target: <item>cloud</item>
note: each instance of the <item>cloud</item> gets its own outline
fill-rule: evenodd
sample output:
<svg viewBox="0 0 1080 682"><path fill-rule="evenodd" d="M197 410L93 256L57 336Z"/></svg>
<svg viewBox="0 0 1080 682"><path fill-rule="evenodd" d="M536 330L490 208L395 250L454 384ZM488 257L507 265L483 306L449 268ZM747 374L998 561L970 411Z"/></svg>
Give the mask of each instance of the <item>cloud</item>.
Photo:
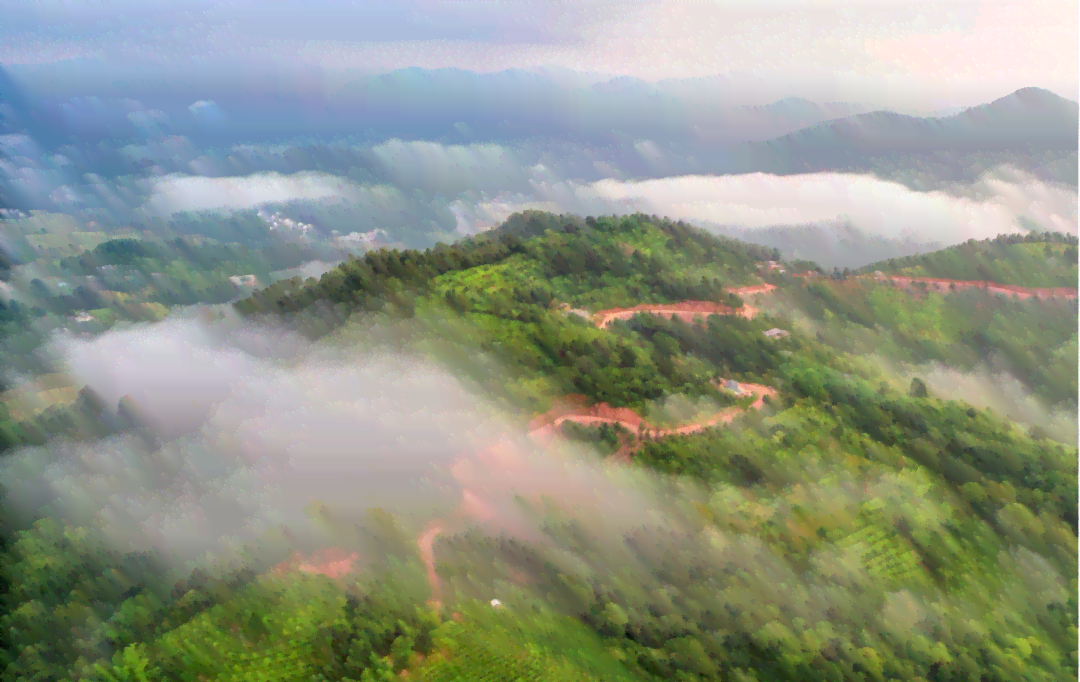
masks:
<svg viewBox="0 0 1080 682"><path fill-rule="evenodd" d="M979 197L966 197L943 191L920 192L870 175L827 173L780 176L760 173L718 176L685 176L639 181L604 180L583 184L572 182L536 183L530 197L508 195L477 203L478 223L499 219L520 208L538 205L557 206L565 211L586 214L627 214L639 211L704 224L720 225L748 230L774 226L812 225L841 221L869 235L892 239L953 243L1021 231L1017 217L1033 220L1044 228L1076 234L1077 195L1074 189L1043 182L1017 171L1003 171L976 182Z"/></svg>
<svg viewBox="0 0 1080 682"><path fill-rule="evenodd" d="M122 146L118 151L121 156L131 161L137 162L147 159L153 161L171 161L179 163L186 163L198 157L198 151L190 139L184 136L165 136L149 140L143 144Z"/></svg>
<svg viewBox="0 0 1080 682"><path fill-rule="evenodd" d="M190 556L238 539L252 539L278 523L303 524L302 508L314 497L362 513L367 507L382 506L404 512L432 505L451 478L445 469L475 441L489 442L497 432L492 415L447 372L430 363L385 352L355 353L313 344L285 329L240 324L233 320L212 323L189 317L175 317L160 324L138 326L91 340L59 340L57 348L79 382L90 385L112 405L123 395L133 397L161 445L156 448L131 435L80 444L56 441L43 448L29 448L6 462L0 474L13 508L30 515L45 506L76 523L98 526L115 543L134 547L154 545Z"/></svg>
<svg viewBox="0 0 1080 682"><path fill-rule="evenodd" d="M472 69L487 72L511 68L537 69L551 67L647 79L724 75L729 78L728 96L754 94L775 99L789 95L842 100L857 91L891 105L934 104L938 108L975 101L1034 84L1077 97L1076 4L1059 0L1027 3L1022 7L992 0L954 5L921 1L860 3L856 6L831 0L810 2L595 2L558 8L533 0L506 10L466 3L330 4L315 9L293 2L282 3L270 13L256 11L247 3L207 8L187 3L182 7L157 2L125 3L122 17L87 3L10 3L0 62L26 64L97 57L96 69L114 71L131 65L178 66L191 61L182 55L198 54L209 63L245 64L280 71L278 55L287 53L300 68L320 67L331 72L351 68L377 72L409 67Z"/></svg>
<svg viewBox="0 0 1080 682"><path fill-rule="evenodd" d="M321 199L331 197L359 199L362 193L359 187L346 178L318 172L302 172L287 176L272 171L243 177L208 178L204 177L175 175L153 180L153 192L143 209L150 213L163 215L179 211L215 209L247 209L270 203L282 203L298 199Z"/></svg>
<svg viewBox="0 0 1080 682"><path fill-rule="evenodd" d="M914 366L895 366L887 358L876 358L876 362L899 378L897 388L905 388L915 376L923 379L932 393L943 399L962 400L981 408L988 408L1023 425L1037 425L1045 429L1050 437L1067 445L1076 443L1079 433L1076 407L1067 404L1051 405L1032 393L1022 380L1009 371L990 365L983 365L970 372L963 372L938 362ZM1076 339L1075 334L1068 348L1062 349L1075 359Z"/></svg>
<svg viewBox="0 0 1080 682"><path fill-rule="evenodd" d="M600 507L619 511L618 527L639 523L657 507L648 483L635 473L612 474L579 458L551 451L541 454L509 417L442 365L408 351L418 334L433 334L433 329L412 329L410 337L368 320L318 344L291 329L184 313L155 324L141 324L92 339L58 338L53 347L79 385L87 384L113 406L123 395L133 399L152 439L130 434L83 442L55 440L44 446L22 448L0 464L0 482L9 493L6 505L17 515L51 514L75 524L96 527L115 545L125 549L159 548L189 560L208 552L226 553L282 524L308 545L320 539L303 510L315 499L325 504L345 526L360 522L371 507L385 508L419 527L425 520L445 515L458 505L467 489L495 518L451 517L448 523L457 530L479 522L491 528L528 533L529 522L515 509L514 496L524 495L535 503L546 493L562 507Z"/></svg>
<svg viewBox="0 0 1080 682"><path fill-rule="evenodd" d="M403 141L394 139L370 148L370 155L397 185L423 187L429 191L452 195L472 190L504 189L508 186L524 184L531 174L523 162L521 150L495 144L449 145L425 141Z"/></svg>

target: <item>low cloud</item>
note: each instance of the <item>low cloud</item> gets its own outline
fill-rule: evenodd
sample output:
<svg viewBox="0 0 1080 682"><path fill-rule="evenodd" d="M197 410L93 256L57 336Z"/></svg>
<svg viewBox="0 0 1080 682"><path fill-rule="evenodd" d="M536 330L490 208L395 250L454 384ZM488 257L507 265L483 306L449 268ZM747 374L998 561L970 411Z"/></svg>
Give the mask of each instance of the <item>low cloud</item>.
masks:
<svg viewBox="0 0 1080 682"><path fill-rule="evenodd" d="M85 171L94 167L92 150L73 147L51 157L13 156L0 162L10 196L66 212L107 213L119 220L141 220L187 211L231 211L303 201L314 207L305 210L319 230L347 233L382 228L391 232L391 240L422 248L453 230L467 235L494 226L514 212L530 208L587 215L645 213L682 219L719 233L782 248L787 257L807 257L827 265L856 266L894 255L904 255L1031 228L1077 233L1077 191L1074 187L1044 180L1003 162L966 183L946 182L944 169L924 171L935 176L901 183L870 174L827 172L787 175L759 173L716 175L724 164L712 149L681 149L645 140L575 145L563 140L457 144L393 139L375 144L346 141L201 149L184 136L163 136L115 149L116 161L133 174L106 178ZM6 143L21 149L29 143L13 136Z"/></svg>
<svg viewBox="0 0 1080 682"><path fill-rule="evenodd" d="M603 180L586 184L567 183L537 184L532 196L518 205L542 202L575 212L597 214L645 212L708 225L720 225L748 230L776 226L811 225L840 220L867 234L888 238L953 243L1021 231L1017 218L1028 219L1045 228L1076 234L1077 191L1046 183L1016 171L986 177L977 184L983 196L974 199L941 191L917 192L902 185L868 175L831 173L780 176L761 173L719 176L686 176L640 181ZM517 210L514 196L481 203L478 208L492 219Z"/></svg>
<svg viewBox="0 0 1080 682"><path fill-rule="evenodd" d="M15 452L0 467L0 483L8 493L7 507L25 520L41 513L99 529L113 544L125 550L159 548L184 560L229 552L284 525L302 545L318 544L320 535L305 510L315 499L326 505L346 528L362 522L369 508L380 507L400 515L417 528L429 518L448 518L448 531L482 523L492 529L528 534L531 526L513 501L518 494L537 502L544 493L564 508L617 509L622 528L656 514L656 500L639 474L607 472L577 456L537 448L506 413L496 408L445 368L422 356L385 346L337 341L315 343L285 327L256 325L230 318L213 321L179 313L161 323L139 325L92 339L58 338L53 349L80 385L89 385L111 406L123 396L133 399L146 430L83 443L59 440ZM470 518L451 514L467 490L486 512Z"/></svg>
<svg viewBox="0 0 1080 682"><path fill-rule="evenodd" d="M371 148L370 156L397 185L423 187L429 191L452 195L475 190L501 190L521 183L531 177L530 169L524 165L524 159L520 151L496 144L446 145L433 142L391 140Z"/></svg>
<svg viewBox="0 0 1080 682"><path fill-rule="evenodd" d="M987 408L1024 426L1040 426L1051 438L1067 445L1076 444L1079 434L1076 405L1063 404L1051 404L1035 395L1020 379L1010 372L992 365L982 365L971 371L964 372L937 362L917 366L895 367L890 369L899 380L898 388L905 388L915 376L924 380L930 392L939 398L964 401L981 408ZM1074 358L1076 345L1075 336L1066 352L1071 350ZM885 358L878 358L878 362L885 368L891 364Z"/></svg>
<svg viewBox="0 0 1080 682"><path fill-rule="evenodd" d="M356 200L360 198L361 192L358 186L346 178L318 172L302 172L287 176L273 171L241 177L226 177L216 178L176 175L154 180L152 194L143 209L153 214L163 215L181 211L192 211L214 209L247 209L269 203L281 203L299 199L321 199L331 197L339 197Z"/></svg>

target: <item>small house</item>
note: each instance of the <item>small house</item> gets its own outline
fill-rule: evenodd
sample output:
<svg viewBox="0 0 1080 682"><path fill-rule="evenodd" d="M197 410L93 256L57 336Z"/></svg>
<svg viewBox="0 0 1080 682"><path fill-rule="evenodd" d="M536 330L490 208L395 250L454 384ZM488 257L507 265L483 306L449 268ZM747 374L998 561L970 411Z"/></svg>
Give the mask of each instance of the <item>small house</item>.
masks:
<svg viewBox="0 0 1080 682"><path fill-rule="evenodd" d="M789 335L788 331L777 328L774 328L764 332L764 335L769 338L773 338L773 339L785 337Z"/></svg>
<svg viewBox="0 0 1080 682"><path fill-rule="evenodd" d="M739 383L735 380L730 379L725 382L725 388L738 394L742 393Z"/></svg>

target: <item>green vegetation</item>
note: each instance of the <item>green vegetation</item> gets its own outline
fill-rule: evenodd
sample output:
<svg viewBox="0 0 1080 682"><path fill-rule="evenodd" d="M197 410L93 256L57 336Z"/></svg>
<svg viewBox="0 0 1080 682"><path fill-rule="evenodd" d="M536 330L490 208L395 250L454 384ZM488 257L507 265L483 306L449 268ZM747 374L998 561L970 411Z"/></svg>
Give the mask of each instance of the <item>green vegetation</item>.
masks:
<svg viewBox="0 0 1080 682"><path fill-rule="evenodd" d="M1017 375L1033 393L1050 403L1063 403L1075 411L1077 392L1076 353L1077 300L1020 301L972 289L943 293L930 292L919 296L874 281L849 279L845 281L818 281L786 288L782 293L763 302L772 312L802 320L807 329L813 329L822 341L838 351L858 355L876 355L915 365L936 360L964 372L991 361Z"/></svg>
<svg viewBox="0 0 1080 682"><path fill-rule="evenodd" d="M637 669L655 679L963 679L974 674L988 680L1058 680L1076 675L1076 450L1029 438L999 419L959 403L878 391L870 381L827 368L800 355L781 370L788 387L775 410L747 416L738 427L648 442L636 458L638 465L693 478L706 487L699 526L681 533L635 533L605 541L576 520L551 527L549 537L581 563L546 564L542 548L464 539L440 546L448 581L476 567L475 555L511 567L502 578L524 572L537 592L589 625Z"/></svg>
<svg viewBox="0 0 1080 682"><path fill-rule="evenodd" d="M1025 235L1005 235L980 241L970 240L965 243L928 254L895 259L872 264L859 269L859 273L873 273L877 271L900 276L987 281L1003 284L1030 287L1076 287L1078 279L1077 238L1053 232L1044 232Z"/></svg>
<svg viewBox="0 0 1080 682"><path fill-rule="evenodd" d="M0 680L391 680L403 674L419 680L974 680L1000 682L1077 678L1077 452L990 412L934 396L921 379L894 389L866 357L971 367L992 357L1008 365L1048 400L1076 403L1076 303L1015 301L973 291L915 296L871 281L837 277L808 283L791 278L757 305L769 311L757 317L709 316L698 325L643 314L602 329L572 311L694 299L732 302L727 290L755 282L756 261L774 259L771 250L713 237L680 223L645 217L584 219L527 212L485 235L424 251L375 251L309 281L278 282L236 305L244 313L364 321L408 318L471 353L496 357L507 372L492 389L535 411L567 393L660 416L667 401L722 407L741 403L715 385L720 377L773 386L779 396L724 427L642 442L631 465L651 474L648 523L601 514L572 517L555 505L537 508L538 530L530 537L471 530L434 541L442 604L434 605L413 533L384 512L371 515L375 540L356 541L371 563L345 581L267 569L283 557L254 559L247 569L176 575L156 555L112 553L89 530L47 519L3 537ZM85 390L66 413L45 412L46 428L9 418L1 426L8 442L39 442L58 432L81 438L108 432L99 398ZM126 241L103 244L62 267L85 270L103 262L158 268L162 246ZM628 440L624 428L563 424L563 434L609 458ZM210 271L216 251L209 247L184 258ZM773 326L792 332L783 339L763 336Z"/></svg>
<svg viewBox="0 0 1080 682"><path fill-rule="evenodd" d="M723 289L752 282L756 260L773 256L771 250L713 237L685 225L639 215L623 218L576 219L531 213L520 216L499 229L452 246L440 245L425 252L375 250L324 275L318 282L281 282L237 304L246 313L277 311L293 313L326 303L364 310L389 310L401 315L451 314L455 319L442 321L480 348L501 357L520 384L542 383L558 394L580 393L597 402L639 407L668 393L707 394L725 400L713 387L719 370L699 355L669 346L669 342L624 329L611 334L561 307L598 309L694 299L739 303ZM541 396L532 395L534 406Z"/></svg>

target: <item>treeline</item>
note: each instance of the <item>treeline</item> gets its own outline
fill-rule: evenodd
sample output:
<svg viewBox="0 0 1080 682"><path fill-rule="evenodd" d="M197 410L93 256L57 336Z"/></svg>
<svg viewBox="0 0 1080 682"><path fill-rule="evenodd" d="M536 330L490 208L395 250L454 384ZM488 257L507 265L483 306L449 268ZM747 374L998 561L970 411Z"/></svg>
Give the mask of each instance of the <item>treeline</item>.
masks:
<svg viewBox="0 0 1080 682"><path fill-rule="evenodd" d="M254 250L238 244L215 244L180 238L163 242L129 238L107 240L84 253L43 264L43 272L62 278L73 278L71 287L52 289L39 278L32 279L25 290L18 291L16 295L29 300L20 301L15 298L0 302L0 323L15 322L26 325L38 318L51 314L61 316L80 311L110 309L118 318L139 320L147 318L138 309L137 303L156 303L168 306L202 303L219 304L236 298L237 290L227 277L243 274L265 275L272 271L300 265L317 257L311 249L288 243L271 244ZM101 291L125 293L131 305L124 305ZM178 264L182 273L167 277L160 272ZM81 278L85 283L74 283Z"/></svg>
<svg viewBox="0 0 1080 682"><path fill-rule="evenodd" d="M622 278L637 276L640 291L671 300L694 298L714 300L723 295L719 279L699 278L690 281L670 271L671 260L640 249L628 249L616 239L621 233L652 228L666 237L662 245L669 252L685 252L701 264L725 263L734 278L755 271L754 261L776 257L775 250L717 237L688 225L641 215L625 217L577 218L530 211L510 217L500 228L447 245L439 244L429 250L376 250L351 260L325 275L317 282L293 280L272 286L237 304L237 309L244 313L297 311L315 304L341 304L365 310L378 310L389 304L409 312L416 299L437 276L485 265L493 265L520 254L541 265L545 276L571 278L576 289L587 289L603 285L603 277Z"/></svg>
<svg viewBox="0 0 1080 682"><path fill-rule="evenodd" d="M577 215L557 214L535 210L527 210L512 215L498 227L494 228L493 232L529 237L541 236L547 232L563 232L574 234L590 229L612 234L627 230L631 226L650 226L659 229L671 238L675 247L680 248L693 244L705 251L706 257L717 256L722 253L731 254L754 267L756 262L770 260L779 261L781 253L778 249L741 241L720 235L715 235L685 222L639 213L621 217L614 216L587 217L583 219Z"/></svg>
<svg viewBox="0 0 1080 682"><path fill-rule="evenodd" d="M391 303L410 311L420 290L438 276L448 272L497 263L524 250L523 239L510 235L492 235L486 234L450 245L441 244L424 251L414 250L380 249L369 252L360 258L354 258L325 274L316 282L313 278L302 284L298 279L273 285L236 304L241 313L270 312L277 313L294 312L316 304L346 304L353 309L378 310Z"/></svg>
<svg viewBox="0 0 1080 682"><path fill-rule="evenodd" d="M139 267L141 261L155 261L160 264L179 259L201 270L214 270L231 263L254 265L262 270L284 269L297 266L317 258L317 254L308 247L287 242L265 245L255 249L239 244L224 244L177 238L162 242L128 238L109 240L77 256L68 257L57 261L61 270L74 274L93 275L103 266L131 266L135 269L147 270Z"/></svg>

